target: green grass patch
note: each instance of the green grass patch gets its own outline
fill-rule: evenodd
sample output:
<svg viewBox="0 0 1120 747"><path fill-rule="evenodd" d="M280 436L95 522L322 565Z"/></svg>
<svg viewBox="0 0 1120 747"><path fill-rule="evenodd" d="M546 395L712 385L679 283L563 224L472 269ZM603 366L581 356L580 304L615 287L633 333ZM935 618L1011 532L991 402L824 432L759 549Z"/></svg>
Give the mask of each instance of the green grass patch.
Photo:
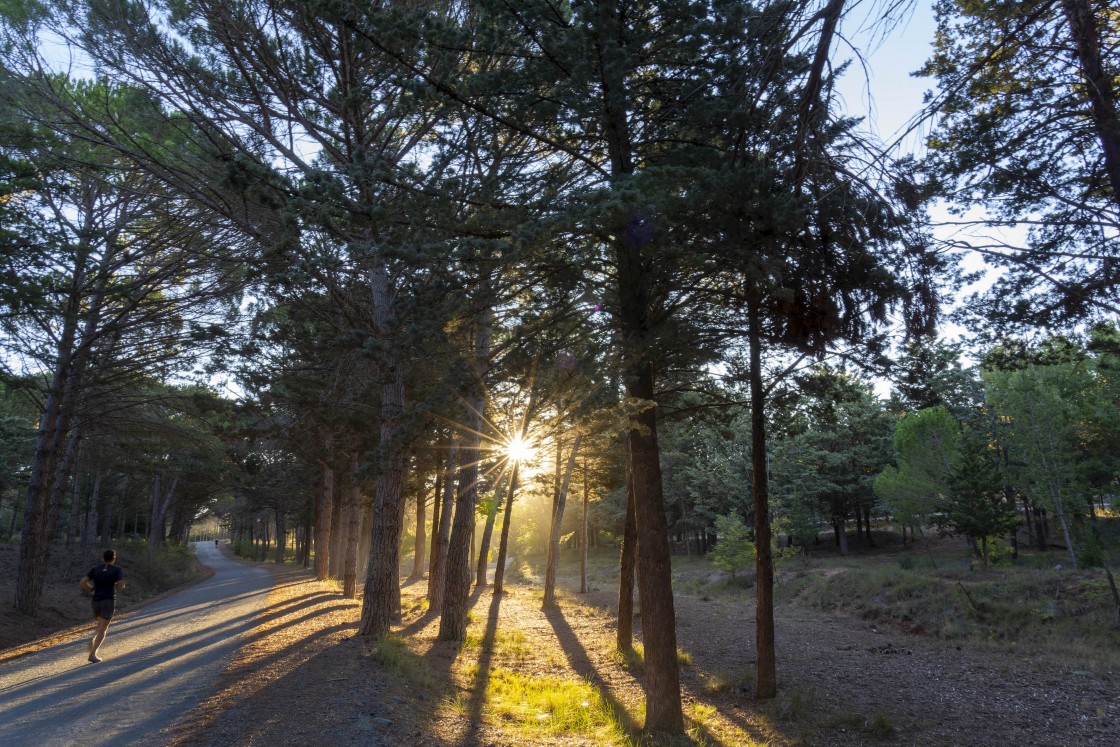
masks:
<svg viewBox="0 0 1120 747"><path fill-rule="evenodd" d="M373 658L385 668L387 672L394 676L427 689L435 689L439 684L431 674L422 657L412 651L401 636L391 633L382 636L378 642L378 648Z"/></svg>
<svg viewBox="0 0 1120 747"><path fill-rule="evenodd" d="M518 662L526 661L535 653L524 633L517 630L505 631L499 630L495 634L491 652L496 656ZM483 644L483 636L473 631L468 631L464 643L463 649L481 649Z"/></svg>
<svg viewBox="0 0 1120 747"><path fill-rule="evenodd" d="M753 672L745 670L735 672L719 671L708 674L699 675L704 681L704 691L714 694L723 693L748 694L754 689L754 676Z"/></svg>
<svg viewBox="0 0 1120 747"><path fill-rule="evenodd" d="M486 707L489 714L501 721L504 726L522 739L546 736L576 735L593 739L599 744L629 746L632 742L613 710L594 687L583 680L552 677L528 676L507 669L497 668L490 671L486 689Z"/></svg>

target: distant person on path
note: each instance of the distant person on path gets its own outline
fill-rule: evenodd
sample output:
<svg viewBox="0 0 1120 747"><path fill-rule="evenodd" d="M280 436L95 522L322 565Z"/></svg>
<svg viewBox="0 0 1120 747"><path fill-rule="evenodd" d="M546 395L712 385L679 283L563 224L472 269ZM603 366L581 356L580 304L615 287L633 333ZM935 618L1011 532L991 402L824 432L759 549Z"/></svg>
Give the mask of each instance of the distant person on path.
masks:
<svg viewBox="0 0 1120 747"><path fill-rule="evenodd" d="M103 556L104 563L91 569L81 580L80 585L84 590L93 592L92 609L97 626L94 637L90 642L88 661L96 664L101 661L97 654L106 634L107 629L114 612L115 590L124 588L123 571L115 565L116 555L114 550L106 550Z"/></svg>

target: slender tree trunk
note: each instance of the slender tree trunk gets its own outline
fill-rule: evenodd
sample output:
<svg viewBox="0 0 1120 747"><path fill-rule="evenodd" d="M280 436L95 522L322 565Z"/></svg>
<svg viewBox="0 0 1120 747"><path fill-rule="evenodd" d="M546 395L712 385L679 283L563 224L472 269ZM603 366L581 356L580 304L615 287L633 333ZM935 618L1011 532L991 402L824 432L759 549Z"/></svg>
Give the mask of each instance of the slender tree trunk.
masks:
<svg viewBox="0 0 1120 747"><path fill-rule="evenodd" d="M513 504L518 484L520 463L515 463L509 479L506 496L504 503L503 523L499 541L499 547L497 556L493 590L494 595L503 594L504 572L507 560L509 537Z"/></svg>
<svg viewBox="0 0 1120 747"><path fill-rule="evenodd" d="M276 528L276 535L277 541L274 562L277 564L283 564L285 559L286 544L287 536L286 516L283 510L279 508L275 508L274 513Z"/></svg>
<svg viewBox="0 0 1120 747"><path fill-rule="evenodd" d="M507 562L509 538L512 516L512 510L518 485L520 462L515 462L509 478L504 505L503 523L499 541L499 546L496 564L493 594L498 595L503 594L504 573ZM520 436L524 441L528 433L530 420L535 409L536 401L536 363L529 378L529 400Z"/></svg>
<svg viewBox="0 0 1120 747"><path fill-rule="evenodd" d="M329 455L332 449L332 439L328 436L326 440L327 459L320 460L321 476L319 487L319 496L315 514L315 536L314 563L317 581L326 581L330 576L329 558L332 529L332 510L334 502L334 472Z"/></svg>
<svg viewBox="0 0 1120 747"><path fill-rule="evenodd" d="M343 565L344 539L346 527L345 507L348 501L349 487L349 475L345 471L340 475L334 471L332 462L332 472L335 476L333 498L331 505L330 523L331 531L329 544L328 567L328 574L331 579L342 580L343 576Z"/></svg>
<svg viewBox="0 0 1120 747"><path fill-rule="evenodd" d="M761 363L761 325L757 303L752 300L748 304L749 369L751 400L751 457L753 478L752 487L756 560L756 642L757 672L756 695L760 698L773 698L776 694L776 669L773 586L773 561L771 551L771 534L768 499L768 484L765 425L765 407Z"/></svg>
<svg viewBox="0 0 1120 747"><path fill-rule="evenodd" d="M618 600L617 646L623 651L633 650L633 640L634 595L637 553L637 535L635 513L635 503L633 483L628 475L627 484L627 503L620 559L620 578Z"/></svg>
<svg viewBox="0 0 1120 747"><path fill-rule="evenodd" d="M560 551L559 543L568 490L577 455L582 438L582 434L577 434L572 446L563 475L563 480L557 495L553 511L551 528L548 546L543 605L546 609L556 606L555 582ZM558 440L558 453L560 448Z"/></svg>
<svg viewBox="0 0 1120 747"><path fill-rule="evenodd" d="M448 548L444 594L439 631L439 639L461 641L465 639L468 620L468 607L471 584L471 537L474 529L478 484L478 468L486 394L485 373L490 361L491 311L486 309L480 313L476 324L474 357L472 365L473 391L468 401L467 431L470 440L460 467L460 480L456 495L455 514Z"/></svg>
<svg viewBox="0 0 1120 747"><path fill-rule="evenodd" d="M158 551L164 540L166 527L166 515L178 483L179 476L174 476L166 487L163 486L163 477L157 474L153 479L150 518L148 530L148 551L150 556L154 556Z"/></svg>
<svg viewBox="0 0 1120 747"><path fill-rule="evenodd" d="M580 537L580 570L581 578L580 593L587 593L587 569L588 547L588 525L589 491L587 461L586 456L583 463L583 495Z"/></svg>
<svg viewBox="0 0 1120 747"><path fill-rule="evenodd" d="M1096 130L1101 146L1105 170L1112 190L1113 203L1120 208L1120 111L1117 106L1113 80L1102 63L1100 26L1090 0L1062 0L1062 8L1070 28L1084 84L1084 90L1089 102L1090 118Z"/></svg>
<svg viewBox="0 0 1120 747"><path fill-rule="evenodd" d="M66 532L65 547L68 552L71 549L78 526L80 511L80 490L81 484L79 467L81 456L81 447L80 441L76 447L75 463L75 467L73 471L73 481L71 495L70 509Z"/></svg>
<svg viewBox="0 0 1120 747"><path fill-rule="evenodd" d="M494 499L488 511L479 546L477 557L475 585L479 588L487 586L487 569L491 542L497 515L500 507L501 485L494 492Z"/></svg>
<svg viewBox="0 0 1120 747"><path fill-rule="evenodd" d="M357 598L357 575L359 548L362 526L361 481L358 472L360 465L360 457L358 451L352 451L350 457L350 469L349 492L346 511L347 525L343 582L343 593L345 598L352 599Z"/></svg>
<svg viewBox="0 0 1120 747"><path fill-rule="evenodd" d="M426 541L426 504L427 500L423 486L418 493L416 499L415 534L413 567L409 577L410 581L423 577L425 556L427 552Z"/></svg>
<svg viewBox="0 0 1120 747"><path fill-rule="evenodd" d="M83 551L91 549L97 532L101 499L101 488L103 473L99 470L94 473L94 479L84 526L82 532L80 546Z"/></svg>
<svg viewBox="0 0 1120 747"><path fill-rule="evenodd" d="M446 562L452 523L454 486L460 480L458 468L458 456L459 446L457 438L451 445L445 466L442 492L443 500L440 511L438 531L433 541L432 558L429 570L428 591L429 609L442 610L446 573Z"/></svg>
<svg viewBox="0 0 1120 747"><path fill-rule="evenodd" d="M445 460L441 460L437 451L436 458L436 480L433 503L431 531L431 540L429 544L429 554L428 567L430 580L431 570L435 565L437 549L439 545L439 526L442 519L441 514L441 508L444 480L445 464ZM432 598L433 588L429 580L428 597L430 603Z"/></svg>

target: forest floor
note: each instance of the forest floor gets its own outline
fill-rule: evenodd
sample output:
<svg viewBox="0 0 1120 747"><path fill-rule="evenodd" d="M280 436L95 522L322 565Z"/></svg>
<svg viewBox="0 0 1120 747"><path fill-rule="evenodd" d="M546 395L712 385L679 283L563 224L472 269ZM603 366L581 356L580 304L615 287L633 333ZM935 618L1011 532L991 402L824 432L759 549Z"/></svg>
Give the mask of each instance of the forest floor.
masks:
<svg viewBox="0 0 1120 747"><path fill-rule="evenodd" d="M464 645L437 641L438 618L425 609L425 581L406 583L402 597L403 621L380 643L356 635L360 605L341 597L336 582L318 583L307 571L273 567L278 577L258 632L221 677L218 691L178 726L172 743L177 747L232 745L591 745L636 743L634 726L643 721L640 661L620 656L615 649L615 597L607 555L591 574L591 592L581 595L571 565L561 568L561 606L550 613L540 610L540 583L529 564L520 565L499 601L486 588L472 594L471 628ZM823 611L795 598L777 609L779 697L767 702L753 698L754 643L752 590L716 583L707 561L675 557L676 608L682 687L690 737L680 743L730 747L744 745L1055 745L1114 745L1120 729L1120 673L1115 652L1083 650L1080 655L1013 642L949 639L917 633L837 610ZM832 575L827 559L812 561L817 572Z"/></svg>

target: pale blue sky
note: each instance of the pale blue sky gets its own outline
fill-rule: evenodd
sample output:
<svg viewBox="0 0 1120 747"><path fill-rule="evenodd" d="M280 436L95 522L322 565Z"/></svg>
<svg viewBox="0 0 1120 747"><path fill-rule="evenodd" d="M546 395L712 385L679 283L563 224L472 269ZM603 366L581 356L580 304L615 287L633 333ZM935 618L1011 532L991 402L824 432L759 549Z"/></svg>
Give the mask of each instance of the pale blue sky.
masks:
<svg viewBox="0 0 1120 747"><path fill-rule="evenodd" d="M902 134L911 119L922 107L924 93L934 87L931 79L911 77L911 73L919 69L929 57L936 28L930 0L916 0L907 20L901 23L884 39L875 39L864 29L866 22L857 14L847 20L847 26L841 29L847 39L862 52L867 69L860 66L849 46L841 44L833 48L834 64L850 58L852 62L838 87L848 112L867 119L866 125L885 142L892 143ZM906 152L912 152L919 146L921 138L919 133L905 137L900 146ZM879 8L867 7L871 12Z"/></svg>

